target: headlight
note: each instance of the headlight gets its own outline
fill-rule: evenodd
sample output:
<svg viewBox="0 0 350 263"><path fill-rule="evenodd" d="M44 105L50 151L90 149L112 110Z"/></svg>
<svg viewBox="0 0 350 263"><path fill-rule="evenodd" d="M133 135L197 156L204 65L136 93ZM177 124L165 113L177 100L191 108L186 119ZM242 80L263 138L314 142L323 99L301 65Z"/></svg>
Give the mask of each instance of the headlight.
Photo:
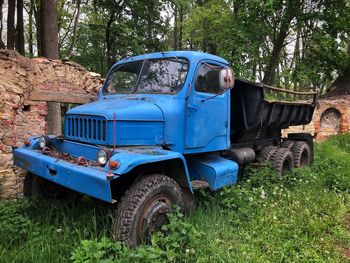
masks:
<svg viewBox="0 0 350 263"><path fill-rule="evenodd" d="M42 149L47 146L47 141L45 137L40 137L39 140L39 147Z"/></svg>
<svg viewBox="0 0 350 263"><path fill-rule="evenodd" d="M98 149L97 156L97 161L98 161L100 165L105 165L107 163L108 159L108 155L106 150L102 149L100 149L99 151Z"/></svg>

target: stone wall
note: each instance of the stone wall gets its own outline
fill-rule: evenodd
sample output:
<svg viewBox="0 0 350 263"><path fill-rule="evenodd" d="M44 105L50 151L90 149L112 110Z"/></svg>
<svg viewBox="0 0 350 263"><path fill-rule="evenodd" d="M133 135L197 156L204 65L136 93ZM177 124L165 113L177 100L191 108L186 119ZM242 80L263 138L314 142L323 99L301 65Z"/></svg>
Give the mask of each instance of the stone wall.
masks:
<svg viewBox="0 0 350 263"><path fill-rule="evenodd" d="M325 97L320 99L318 105L315 110L312 122L309 125L303 126L292 127L282 132L286 136L287 133L302 132L308 132L314 135L315 140L319 141L323 140L332 135L340 133L345 133L350 132L350 95L346 94L344 95L338 95L330 97Z"/></svg>
<svg viewBox="0 0 350 263"><path fill-rule="evenodd" d="M47 112L46 100L64 102L72 102L83 103L95 98L102 83L101 77L95 73L89 72L81 66L75 63L69 61L53 60L48 60L44 58L37 58L29 59L24 57L13 51L5 50L0 50L0 196L7 198L11 197L15 197L22 192L23 173L18 169L14 169L12 165L12 146L19 146L23 145L23 141L30 136L45 134L47 129L46 121L45 120Z"/></svg>

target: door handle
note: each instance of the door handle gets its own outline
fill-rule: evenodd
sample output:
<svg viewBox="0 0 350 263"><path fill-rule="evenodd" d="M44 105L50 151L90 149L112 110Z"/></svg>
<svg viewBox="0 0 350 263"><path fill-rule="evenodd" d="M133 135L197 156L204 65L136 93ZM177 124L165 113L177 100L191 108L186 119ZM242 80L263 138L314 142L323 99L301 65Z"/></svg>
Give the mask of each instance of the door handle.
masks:
<svg viewBox="0 0 350 263"><path fill-rule="evenodd" d="M194 111L198 111L197 108L191 105L188 105L188 107L189 109Z"/></svg>

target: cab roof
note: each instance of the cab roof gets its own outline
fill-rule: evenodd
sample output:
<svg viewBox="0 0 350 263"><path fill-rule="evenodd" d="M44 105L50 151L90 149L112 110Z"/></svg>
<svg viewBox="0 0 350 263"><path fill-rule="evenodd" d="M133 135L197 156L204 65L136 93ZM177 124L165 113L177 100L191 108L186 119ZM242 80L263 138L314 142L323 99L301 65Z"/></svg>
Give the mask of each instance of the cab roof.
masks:
<svg viewBox="0 0 350 263"><path fill-rule="evenodd" d="M226 60L218 56L202 52L194 51L168 51L164 52L157 52L134 56L122 59L115 64L118 64L132 61L150 59L173 57L180 57L188 59L191 62L197 62L201 60L212 60L225 64L229 64Z"/></svg>

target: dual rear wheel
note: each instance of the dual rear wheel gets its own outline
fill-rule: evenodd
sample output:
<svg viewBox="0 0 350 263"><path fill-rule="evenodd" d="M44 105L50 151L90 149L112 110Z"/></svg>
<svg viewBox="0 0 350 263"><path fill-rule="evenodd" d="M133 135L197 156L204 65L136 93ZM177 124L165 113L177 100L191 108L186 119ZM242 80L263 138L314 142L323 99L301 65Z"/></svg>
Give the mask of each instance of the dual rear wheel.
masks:
<svg viewBox="0 0 350 263"><path fill-rule="evenodd" d="M271 162L273 167L279 175L283 175L289 171L294 167L301 167L309 165L311 162L311 150L309 146L306 142L302 141L295 141L287 140L282 144L280 148L271 145L271 146L264 147L261 151L259 155L261 161L265 161Z"/></svg>

